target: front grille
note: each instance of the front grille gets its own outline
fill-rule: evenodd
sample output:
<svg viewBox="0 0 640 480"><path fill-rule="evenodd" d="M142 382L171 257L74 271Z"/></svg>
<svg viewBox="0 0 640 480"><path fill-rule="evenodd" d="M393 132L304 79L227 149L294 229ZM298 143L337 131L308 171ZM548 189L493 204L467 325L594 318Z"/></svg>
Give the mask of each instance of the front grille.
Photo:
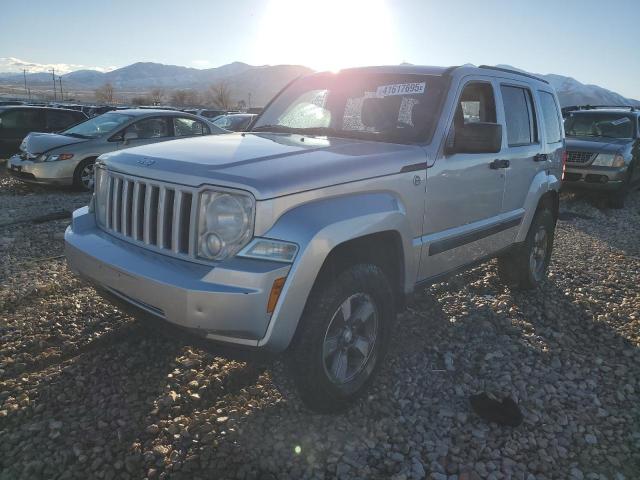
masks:
<svg viewBox="0 0 640 480"><path fill-rule="evenodd" d="M568 151L568 156L567 161L568 163L585 164L590 162L597 153L592 152L572 151Z"/></svg>
<svg viewBox="0 0 640 480"><path fill-rule="evenodd" d="M106 176L107 199L106 206L106 223L102 228L119 237L172 255L194 258L195 240L196 205L197 197L191 189L179 185L163 183L142 178L123 175L101 169L100 174Z"/></svg>

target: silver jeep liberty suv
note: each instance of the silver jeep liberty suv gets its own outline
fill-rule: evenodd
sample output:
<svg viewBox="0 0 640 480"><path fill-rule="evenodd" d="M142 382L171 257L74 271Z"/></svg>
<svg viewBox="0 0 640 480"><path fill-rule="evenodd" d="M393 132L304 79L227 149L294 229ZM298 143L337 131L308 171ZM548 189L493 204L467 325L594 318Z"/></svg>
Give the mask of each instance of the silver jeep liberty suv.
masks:
<svg viewBox="0 0 640 480"><path fill-rule="evenodd" d="M304 401L316 411L341 410L363 392L383 362L396 317L416 288L497 256L500 276L512 288L534 288L544 279L552 250L564 156L564 134L556 94L547 82L522 73L491 67L438 67L395 66L352 69L311 75L292 82L273 99L247 132L178 140L103 154L96 163L96 190L90 206L77 210L65 235L68 264L106 297L158 323L169 323L211 342L284 355Z"/></svg>

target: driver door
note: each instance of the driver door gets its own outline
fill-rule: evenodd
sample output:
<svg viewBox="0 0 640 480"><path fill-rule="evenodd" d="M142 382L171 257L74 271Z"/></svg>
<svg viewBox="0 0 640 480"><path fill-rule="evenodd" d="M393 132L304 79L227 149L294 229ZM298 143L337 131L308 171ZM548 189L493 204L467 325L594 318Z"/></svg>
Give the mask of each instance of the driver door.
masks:
<svg viewBox="0 0 640 480"><path fill-rule="evenodd" d="M460 153L444 154L445 149L441 148L434 165L427 170L426 207L420 273L421 280L434 278L487 256L509 244L502 234L502 205L505 186L505 168L495 161L501 158L499 153ZM449 120L449 134L446 141L451 143L456 130L470 123L479 122L498 123L498 112L496 108L496 86L491 78L470 77L460 86Z"/></svg>

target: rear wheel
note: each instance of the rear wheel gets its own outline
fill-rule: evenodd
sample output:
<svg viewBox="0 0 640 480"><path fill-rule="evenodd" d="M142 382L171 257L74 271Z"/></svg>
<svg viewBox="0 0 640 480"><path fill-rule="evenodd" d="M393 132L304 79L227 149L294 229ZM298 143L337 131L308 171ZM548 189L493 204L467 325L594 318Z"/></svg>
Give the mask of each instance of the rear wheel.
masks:
<svg viewBox="0 0 640 480"><path fill-rule="evenodd" d="M309 408L321 412L336 412L344 409L364 392L374 377L385 355L395 314L393 292L383 271L375 265L359 264L345 270L335 278L322 281L315 286L306 307L288 359L288 364L291 370L301 398Z"/></svg>
<svg viewBox="0 0 640 480"><path fill-rule="evenodd" d="M74 175L73 183L75 188L86 191L92 191L94 187L94 169L95 159L86 159L79 163L75 170Z"/></svg>
<svg viewBox="0 0 640 480"><path fill-rule="evenodd" d="M526 290L536 288L544 280L551 257L555 227L555 220L552 212L545 208L540 210L535 214L525 241L521 244L514 246L513 250L498 258L498 270L501 280L511 288Z"/></svg>

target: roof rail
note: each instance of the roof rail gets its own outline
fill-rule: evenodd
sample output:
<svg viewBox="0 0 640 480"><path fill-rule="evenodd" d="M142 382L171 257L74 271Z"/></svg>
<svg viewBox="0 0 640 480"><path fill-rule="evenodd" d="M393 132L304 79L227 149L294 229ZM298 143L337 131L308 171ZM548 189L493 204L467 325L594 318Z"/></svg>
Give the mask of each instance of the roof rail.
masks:
<svg viewBox="0 0 640 480"><path fill-rule="evenodd" d="M563 107L563 110L571 111L580 110L585 110L606 109L628 109L632 112L636 111L640 107L631 105L579 105L577 106L567 107Z"/></svg>
<svg viewBox="0 0 640 480"><path fill-rule="evenodd" d="M548 81L540 77L527 73L515 70L505 68L486 65L480 65L479 68L492 70L519 75L537 80L547 84L549 84Z"/></svg>

